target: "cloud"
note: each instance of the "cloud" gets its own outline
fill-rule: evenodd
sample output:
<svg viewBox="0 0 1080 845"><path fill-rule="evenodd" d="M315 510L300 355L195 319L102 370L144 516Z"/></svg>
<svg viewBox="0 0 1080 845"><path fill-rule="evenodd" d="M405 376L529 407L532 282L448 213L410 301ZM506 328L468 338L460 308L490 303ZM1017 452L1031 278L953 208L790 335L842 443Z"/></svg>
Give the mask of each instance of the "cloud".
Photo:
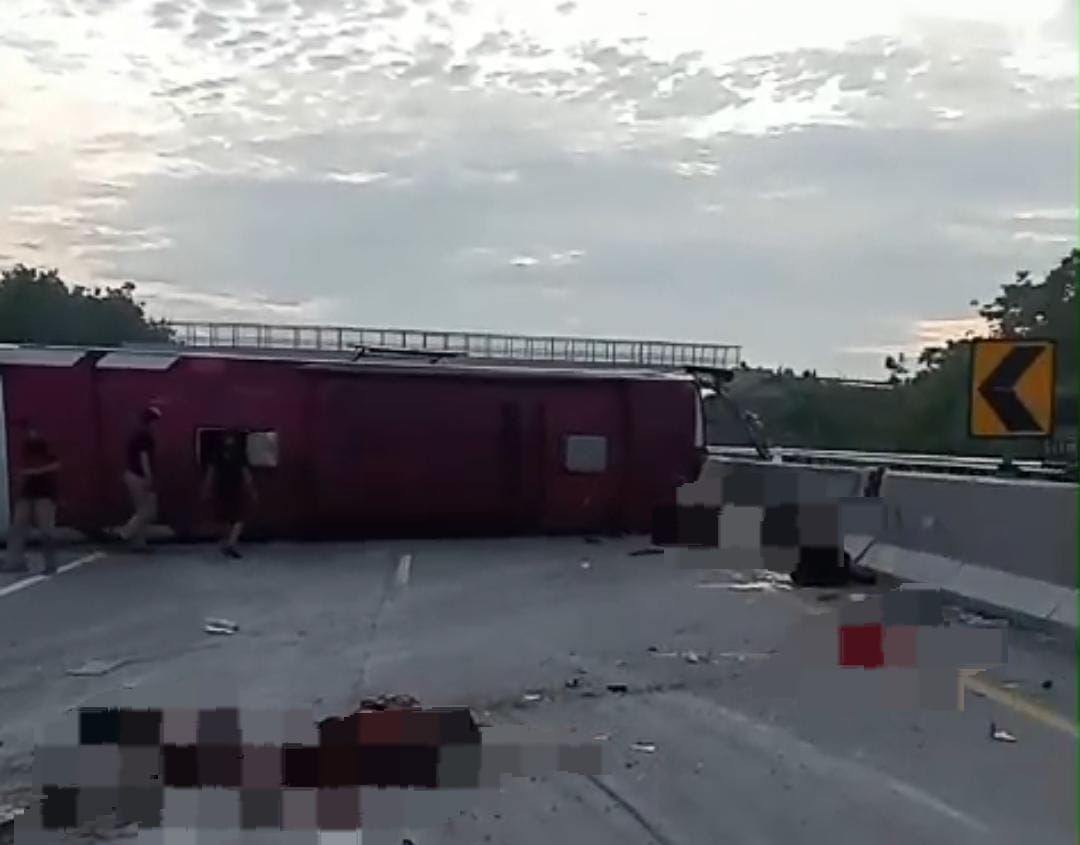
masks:
<svg viewBox="0 0 1080 845"><path fill-rule="evenodd" d="M140 299L145 300L151 313L178 321L214 319L228 321L254 321L298 323L328 320L333 312L333 304L321 299L283 301L266 298L254 290L217 291L194 288L191 284L145 278L138 283L137 292Z"/></svg>
<svg viewBox="0 0 1080 845"><path fill-rule="evenodd" d="M1026 24L1003 4L982 4L972 14L987 21L891 18L880 4L794 8L779 16L749 7L737 26L714 27L719 11L668 3L642 23L632 7L583 1L552 7L529 5L504 18L484 4L354 2L350 0L168 0L140 4L79 1L69 17L26 16L2 35L12 44L1 102L0 251L14 255L18 243L38 243L37 256L98 275L167 280L159 306L210 316L225 308L215 295L290 303L302 295L333 304L332 319L452 325L555 332L579 320L583 331L744 341L749 356L826 369L878 366L850 351L919 342L918 326L991 293L1019 267L1050 266L1075 234L1076 66L1059 70L1076 45L1047 35L1028 4ZM85 68L78 74L56 72L66 62ZM1045 21L1073 13L1056 5Z"/></svg>
<svg viewBox="0 0 1080 845"><path fill-rule="evenodd" d="M180 0L160 0L154 3L150 11L153 24L156 28L166 30L181 30L191 17L191 10L187 3Z"/></svg>
<svg viewBox="0 0 1080 845"><path fill-rule="evenodd" d="M918 348L930 345L937 346L944 345L947 341L964 339L970 337L986 336L990 326L980 317L972 317L929 319L919 321L915 327L916 340Z"/></svg>
<svg viewBox="0 0 1080 845"><path fill-rule="evenodd" d="M354 185L367 185L387 179L391 175L384 172L332 172L327 174L326 178L330 181Z"/></svg>

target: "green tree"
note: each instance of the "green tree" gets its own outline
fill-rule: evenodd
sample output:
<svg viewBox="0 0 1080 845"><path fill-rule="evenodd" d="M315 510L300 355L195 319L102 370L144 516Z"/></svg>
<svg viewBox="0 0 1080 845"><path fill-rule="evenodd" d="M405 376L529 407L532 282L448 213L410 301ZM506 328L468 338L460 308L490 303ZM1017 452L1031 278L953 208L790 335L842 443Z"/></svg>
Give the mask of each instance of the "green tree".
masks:
<svg viewBox="0 0 1080 845"><path fill-rule="evenodd" d="M134 299L135 285L129 282L120 286L90 289L79 285L69 287L60 277L57 271L32 268L20 264L0 273L0 342L63 345L118 346L127 343L166 343L172 340L172 332L164 322L148 318L141 303Z"/></svg>
<svg viewBox="0 0 1080 845"><path fill-rule="evenodd" d="M897 439L902 450L962 452L998 452L1001 446L994 441L974 440L967 438L967 394L971 347L967 340L948 341L944 346L927 346L920 352L914 374L901 367L906 378L897 378L897 360L890 357L884 363L902 397L904 412L897 420ZM1005 284L996 298L986 304L972 303L987 323L989 336L1006 339L1043 339L1057 341L1058 393L1067 402L1075 403L1078 316L1076 296L1076 271L1080 250L1073 249L1039 282L1034 282L1029 271L1018 271L1015 282ZM1017 453L1039 454L1041 446L1031 442L1016 444L1011 447ZM1072 414L1058 414L1059 422L1071 415L1075 419L1075 407Z"/></svg>
<svg viewBox="0 0 1080 845"><path fill-rule="evenodd" d="M1033 282L1030 273L1025 270L1017 273L1015 282L1003 285L1001 293L992 301L980 307L979 314L990 323L991 336L1007 338L1049 339L1057 342L1059 383L1074 386L1076 377L1078 316L1076 294L1076 275L1080 250L1074 249L1039 283Z"/></svg>

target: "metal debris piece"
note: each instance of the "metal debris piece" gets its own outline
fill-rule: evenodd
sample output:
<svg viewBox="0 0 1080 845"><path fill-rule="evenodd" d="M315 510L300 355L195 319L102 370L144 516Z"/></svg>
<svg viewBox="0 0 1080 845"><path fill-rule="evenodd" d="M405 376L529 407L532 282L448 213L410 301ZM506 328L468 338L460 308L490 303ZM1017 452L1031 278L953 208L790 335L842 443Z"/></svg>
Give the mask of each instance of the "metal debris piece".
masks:
<svg viewBox="0 0 1080 845"><path fill-rule="evenodd" d="M628 692L628 685L624 683L608 683L605 688L610 692L623 694Z"/></svg>
<svg viewBox="0 0 1080 845"><path fill-rule="evenodd" d="M683 653L682 656L685 661L691 664L696 665L707 661L695 651L690 650Z"/></svg>
<svg viewBox="0 0 1080 845"><path fill-rule="evenodd" d="M630 745L630 749L642 753L652 754L657 750L657 746L653 743L649 742L636 742Z"/></svg>
<svg viewBox="0 0 1080 845"><path fill-rule="evenodd" d="M1013 743L1017 742L1016 737L1007 731L1003 729L998 728L994 722L991 722L990 727L990 736L992 740L1007 743Z"/></svg>
<svg viewBox="0 0 1080 845"><path fill-rule="evenodd" d="M533 692L528 692L523 695L522 700L528 703L532 703L540 701L543 697L541 693Z"/></svg>
<svg viewBox="0 0 1080 845"><path fill-rule="evenodd" d="M209 618L205 621L204 630L207 634L230 635L238 632L239 628L238 624L230 620L213 618Z"/></svg>
<svg viewBox="0 0 1080 845"><path fill-rule="evenodd" d="M602 733L593 737L593 742L604 742L608 741L611 737L611 733Z"/></svg>
<svg viewBox="0 0 1080 845"><path fill-rule="evenodd" d="M772 585L766 582L749 582L745 583L735 582L707 582L696 585L701 588L723 589L732 591L745 592L762 592L774 589Z"/></svg>
<svg viewBox="0 0 1080 845"><path fill-rule="evenodd" d="M122 659L109 660L91 659L79 667L67 670L68 675L79 677L98 677L109 673L125 665L130 662L128 658L120 658Z"/></svg>

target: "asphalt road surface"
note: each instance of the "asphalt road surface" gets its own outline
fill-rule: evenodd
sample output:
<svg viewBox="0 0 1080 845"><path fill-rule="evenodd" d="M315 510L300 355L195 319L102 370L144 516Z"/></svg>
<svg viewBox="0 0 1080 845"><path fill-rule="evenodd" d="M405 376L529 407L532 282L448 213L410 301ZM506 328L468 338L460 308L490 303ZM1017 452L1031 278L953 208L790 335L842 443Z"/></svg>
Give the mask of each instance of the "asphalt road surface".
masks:
<svg viewBox="0 0 1080 845"><path fill-rule="evenodd" d="M820 590L703 588L730 576L680 568L666 555L631 555L646 543L633 538L590 543L577 539L405 542L323 546L253 545L244 560L231 563L209 548L165 548L148 557L109 553L56 577L13 588L11 576L0 582L0 802L15 807L31 799L31 754L42 729L72 720L72 708L96 705L307 709L315 718L352 711L364 695L407 692L429 706L468 705L484 723L544 742L554 735L603 746L604 773L596 777L555 771L505 779L499 789L406 795L401 827L364 828L363 843L567 843L664 845L834 843L1041 843L1076 843L1075 654L1042 635L1013 632L1008 665L979 676L962 709L923 705L915 681L889 686L881 672L828 669L799 633L809 626L827 626L850 592L820 600ZM199 842L285 842L296 837L200 830ZM82 831L81 835L159 842L163 831ZM202 630L206 617L225 617L240 625L233 636L210 636ZM76 677L68 672L92 660L127 662L98 676ZM991 739L990 722L1016 736L1013 744ZM610 683L626 684L626 693L607 691Z"/></svg>

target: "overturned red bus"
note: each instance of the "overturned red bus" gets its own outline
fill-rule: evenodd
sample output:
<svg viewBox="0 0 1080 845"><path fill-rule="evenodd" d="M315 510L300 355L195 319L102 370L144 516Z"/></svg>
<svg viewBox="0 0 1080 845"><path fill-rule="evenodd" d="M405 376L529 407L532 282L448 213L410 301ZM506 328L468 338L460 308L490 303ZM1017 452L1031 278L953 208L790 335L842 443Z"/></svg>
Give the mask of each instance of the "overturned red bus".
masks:
<svg viewBox="0 0 1080 845"><path fill-rule="evenodd" d="M91 535L126 518L127 505L121 480L124 444L140 411L151 403L164 411L157 429L160 520L179 538L205 537L208 510L200 499L201 457L214 434L228 427L248 432L248 452L260 496L249 534L275 539L347 539L382 536L436 536L574 532L648 532L654 507L672 503L677 485L696 479L704 457L704 422L699 391L691 376L651 372L394 361L339 362L250 355L24 347L0 349L5 489L10 496L21 453L19 421L30 421L51 441L62 463L59 524Z"/></svg>

